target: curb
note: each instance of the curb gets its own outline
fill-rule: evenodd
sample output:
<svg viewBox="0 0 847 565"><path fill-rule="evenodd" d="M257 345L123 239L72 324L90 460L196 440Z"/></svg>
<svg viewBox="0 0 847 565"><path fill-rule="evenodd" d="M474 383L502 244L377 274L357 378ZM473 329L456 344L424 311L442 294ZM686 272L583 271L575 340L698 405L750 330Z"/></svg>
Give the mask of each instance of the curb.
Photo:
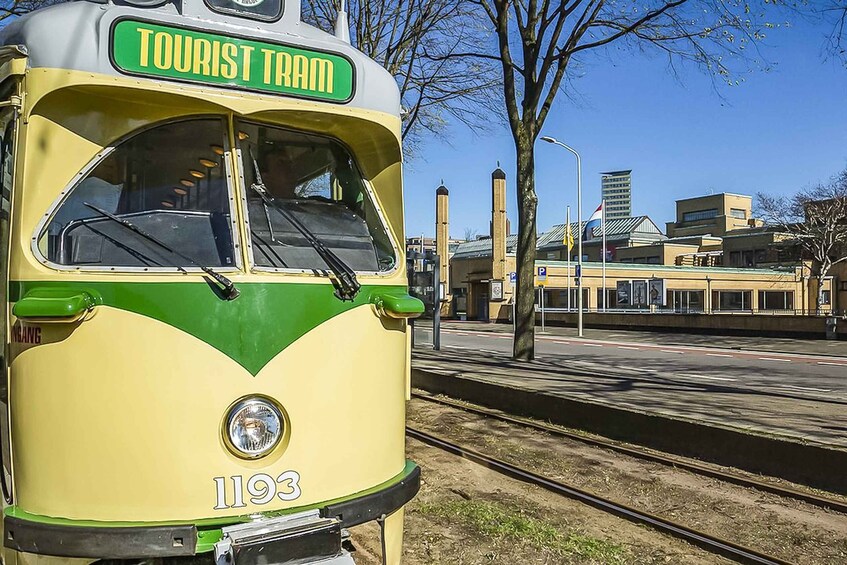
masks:
<svg viewBox="0 0 847 565"><path fill-rule="evenodd" d="M608 405L565 397L539 393L478 380L412 368L412 386L434 394L442 394L516 415L530 417L589 432L608 438L644 446L654 449L783 479L847 496L847 451L693 422L662 415L619 408Z"/></svg>

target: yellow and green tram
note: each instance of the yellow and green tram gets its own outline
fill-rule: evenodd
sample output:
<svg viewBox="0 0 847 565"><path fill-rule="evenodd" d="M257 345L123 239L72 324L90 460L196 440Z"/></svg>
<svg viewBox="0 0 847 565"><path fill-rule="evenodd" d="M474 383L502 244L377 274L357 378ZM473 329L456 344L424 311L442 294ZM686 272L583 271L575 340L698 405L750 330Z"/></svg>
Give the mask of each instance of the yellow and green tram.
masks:
<svg viewBox="0 0 847 565"><path fill-rule="evenodd" d="M2 422L3 558L6 563L179 559L221 563L352 563L346 528L374 520L380 525L384 563L401 562L404 507L419 489L419 467L404 458L404 422L410 370L409 319L421 314L424 305L407 294L404 249L399 93L392 76L350 46L343 33L327 34L301 22L299 0L127 0L60 4L15 20L0 31L0 164L2 187L0 226L4 293Z"/></svg>

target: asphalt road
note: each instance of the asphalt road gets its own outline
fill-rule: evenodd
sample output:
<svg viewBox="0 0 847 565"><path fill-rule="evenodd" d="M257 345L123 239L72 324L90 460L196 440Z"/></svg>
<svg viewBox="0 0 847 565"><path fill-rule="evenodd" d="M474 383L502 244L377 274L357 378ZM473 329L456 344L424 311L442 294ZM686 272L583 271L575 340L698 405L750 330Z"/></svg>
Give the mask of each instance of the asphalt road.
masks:
<svg viewBox="0 0 847 565"><path fill-rule="evenodd" d="M412 368L558 395L747 431L764 433L847 448L847 356L797 353L807 348L819 351L830 346L820 342L781 344L790 353L763 349L771 343L748 338L724 339L725 348L703 346L708 340L686 336L681 334L664 337L621 331L591 334L591 339L580 339L558 330L537 336L535 363L511 362L512 338L506 326L449 324L442 332L442 351L436 352L431 349L431 326L418 325ZM843 347L834 347L831 351L842 352Z"/></svg>
<svg viewBox="0 0 847 565"><path fill-rule="evenodd" d="M847 357L735 349L628 341L626 333L616 332L613 339L584 339L553 335L537 334L536 347L537 359L555 363L563 372L572 369L673 383L724 385L769 394L790 394L810 399L847 401ZM512 350L512 336L501 329L459 329L454 327L442 329L441 342L445 351L466 351L494 356L508 357ZM416 344L422 348L432 341L431 329L419 326L416 330Z"/></svg>

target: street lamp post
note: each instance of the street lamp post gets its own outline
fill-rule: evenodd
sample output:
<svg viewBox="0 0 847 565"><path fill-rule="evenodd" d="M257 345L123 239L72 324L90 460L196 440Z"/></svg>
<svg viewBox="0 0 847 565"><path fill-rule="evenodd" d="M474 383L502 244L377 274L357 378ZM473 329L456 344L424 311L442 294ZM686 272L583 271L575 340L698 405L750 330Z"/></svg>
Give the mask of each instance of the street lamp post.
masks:
<svg viewBox="0 0 847 565"><path fill-rule="evenodd" d="M577 206L579 239L578 242L578 265L577 290L578 294L577 298L578 314L578 336L583 338L583 300L582 275L582 262L583 258L582 239L582 195L581 172L581 159L579 153L574 149L562 142L548 136L540 138L546 142L560 146L570 152L576 157L577 165L577 195L578 199Z"/></svg>

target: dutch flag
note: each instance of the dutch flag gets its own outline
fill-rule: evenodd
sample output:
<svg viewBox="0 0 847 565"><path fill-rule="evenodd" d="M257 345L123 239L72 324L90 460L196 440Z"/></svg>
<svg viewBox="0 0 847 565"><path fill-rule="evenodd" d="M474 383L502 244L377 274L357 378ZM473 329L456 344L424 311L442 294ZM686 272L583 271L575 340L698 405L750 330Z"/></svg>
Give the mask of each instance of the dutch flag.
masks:
<svg viewBox="0 0 847 565"><path fill-rule="evenodd" d="M594 235L594 230L602 224L603 212L603 204L601 204L586 222L583 233L583 240L593 239Z"/></svg>

